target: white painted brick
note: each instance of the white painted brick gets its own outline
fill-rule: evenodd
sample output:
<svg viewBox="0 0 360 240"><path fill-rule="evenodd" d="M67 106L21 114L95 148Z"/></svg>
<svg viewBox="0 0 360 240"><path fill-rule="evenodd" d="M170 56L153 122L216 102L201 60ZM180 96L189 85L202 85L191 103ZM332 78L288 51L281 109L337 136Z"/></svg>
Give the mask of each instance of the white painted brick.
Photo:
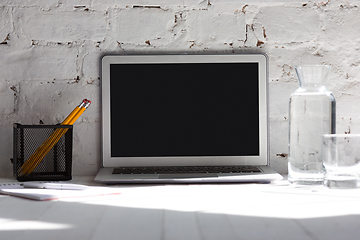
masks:
<svg viewBox="0 0 360 240"><path fill-rule="evenodd" d="M290 95L299 87L299 83L295 81L291 82L292 83L286 82L281 82L277 81L275 82L270 82L269 85L269 109L270 117L275 119L286 120L288 119L288 112Z"/></svg>
<svg viewBox="0 0 360 240"><path fill-rule="evenodd" d="M360 133L360 108L358 105L353 103L359 103L360 99L358 92L360 89L359 83L352 87L352 92L348 90L337 96L336 100L337 110L337 119L336 132L341 134L348 133L353 134Z"/></svg>
<svg viewBox="0 0 360 240"><path fill-rule="evenodd" d="M85 121L90 123L99 122L100 120L99 110L100 106L99 97L99 85L95 84L88 84L80 82L66 83L64 81L60 82L50 80L45 82L41 81L36 81L20 82L20 91L19 96L20 100L18 108L17 115L21 124L39 124L40 120L45 124L57 124L62 122L74 108L80 104L83 99L88 99L92 101L90 106L77 121L76 123ZM20 119L22 115L26 115L26 118Z"/></svg>
<svg viewBox="0 0 360 240"><path fill-rule="evenodd" d="M69 47L64 45L60 46L55 45L46 46L46 42L44 46L39 46L35 45L30 48L16 48L4 46L0 46L2 53L5 57L0 58L0 80L16 81L31 80L42 80L46 81L56 79L61 80L66 79L73 79L77 77L78 73L76 63L76 59L78 52L77 47ZM39 45L44 44L40 42Z"/></svg>
<svg viewBox="0 0 360 240"><path fill-rule="evenodd" d="M11 16L10 9L6 7L0 7L0 44L6 44L8 41L9 35L12 30Z"/></svg>
<svg viewBox="0 0 360 240"><path fill-rule="evenodd" d="M261 7L254 21L254 26L259 36L265 31L267 41L274 43L299 43L312 41L318 38L321 32L319 13L313 9L302 7L267 6L265 7Z"/></svg>
<svg viewBox="0 0 360 240"><path fill-rule="evenodd" d="M43 40L51 42L60 42L64 43L78 40L88 39L92 41L102 41L104 38L107 31L107 24L103 12L89 11L60 11L52 10L46 11L38 10L35 8L27 8L23 9L20 9L14 13L14 18L18 19L15 24L15 28L19 30L23 36L30 40Z"/></svg>
<svg viewBox="0 0 360 240"><path fill-rule="evenodd" d="M0 2L0 6L6 6L25 7L31 7L35 6L40 7L55 7L59 5L59 1L57 0L33 0L29 1L19 0L3 0Z"/></svg>
<svg viewBox="0 0 360 240"><path fill-rule="evenodd" d="M151 46L155 46L162 45L169 41L172 36L171 32L168 29L168 22L174 21L175 17L174 13L170 11L165 11L161 9L153 8L155 9L141 8L126 8L124 9L115 9L114 14L113 21L113 25L111 25L112 35L113 33L113 39L120 43L130 43L136 45Z"/></svg>
<svg viewBox="0 0 360 240"><path fill-rule="evenodd" d="M69 7L69 11L71 7L74 8L74 7L77 8L81 9L83 6L87 7L91 6L92 1L90 0L62 0L61 3L62 7Z"/></svg>
<svg viewBox="0 0 360 240"><path fill-rule="evenodd" d="M269 84L269 111L270 125L269 123L270 131L270 157L271 161L270 164L276 171L281 172L287 172L287 158L283 154L288 154L288 133L289 121L288 123L289 115L288 111L289 107L289 100L290 96L300 85L295 81L290 82L276 81L271 81ZM291 71L294 69L286 69L286 71Z"/></svg>
<svg viewBox="0 0 360 240"><path fill-rule="evenodd" d="M81 76L83 80L89 83L98 83L100 79L100 64L101 58L99 57L103 54L100 47L94 47L94 44L88 45L90 44L86 44L81 47L79 53L79 65L81 62L81 72L80 76ZM115 46L115 42L113 45Z"/></svg>
<svg viewBox="0 0 360 240"><path fill-rule="evenodd" d="M318 55L319 46L316 45L319 43L308 42L310 43L296 44L273 44L268 48L266 50L267 54L268 52L270 65L269 74L270 81L292 81L296 79L295 71L294 67L300 65L314 65L329 64L333 61L330 60L326 62L323 57Z"/></svg>
<svg viewBox="0 0 360 240"><path fill-rule="evenodd" d="M329 43L323 46L320 52L324 61L332 65L332 70L338 74L337 78L331 83L334 88L340 88L342 83L349 81L358 80L358 74L360 70L360 51L359 53L360 48L357 40L352 41L348 41L344 40L343 42L337 44ZM342 79L342 81L339 80Z"/></svg>
<svg viewBox="0 0 360 240"><path fill-rule="evenodd" d="M0 110L0 115L2 119L4 119L8 118L8 115L14 113L16 108L17 108L18 101L19 85L13 82L12 83L8 82L10 81L0 80L0 94L2 101L1 99Z"/></svg>
<svg viewBox="0 0 360 240"><path fill-rule="evenodd" d="M295 65L314 64L328 64L332 66L328 81L328 88L333 92L337 102L337 125L338 133L360 133L360 109L355 103L360 101L360 83L359 79L360 65L360 34L357 27L360 23L360 8L355 1L341 1L319 2L291 0L254 0L250 2L241 2L234 0L170 0L106 0L102 1L82 0L34 0L30 1L16 0L2 0L0 4L0 43L5 40L4 44L0 44L0 132L0 176L12 176L11 164L9 160L12 156L12 123L17 122L25 124L38 124L40 120L48 124L60 123L83 98L89 98L93 103L74 126L74 159L73 170L74 174L94 174L99 167L100 161L100 57L107 53L125 54L130 53L148 54L155 53L225 53L264 52L269 56L270 156L271 167L281 172L287 172L287 154L288 101L291 94L299 85L294 69Z"/></svg>
<svg viewBox="0 0 360 240"><path fill-rule="evenodd" d="M94 146L100 146L101 142L99 137L100 135L100 123L89 123L84 121L75 124L73 134L73 175L95 175L100 167L100 162L101 156L100 148ZM87 111L90 111L90 108L83 114L87 114ZM90 107L95 109L95 105Z"/></svg>
<svg viewBox="0 0 360 240"><path fill-rule="evenodd" d="M228 12L224 13L211 11L197 11L193 10L189 12L187 21L188 27L188 40L193 42L196 44L203 44L207 45L216 44L216 45L223 44L234 44L239 45L241 41L241 46L245 42L246 36L246 28L245 15L242 13L232 12Z"/></svg>
<svg viewBox="0 0 360 240"><path fill-rule="evenodd" d="M13 155L13 136L12 138L13 134L12 124L10 125L0 125L0 133L1 131L0 138L0 143L1 141L0 148L0 176L3 177L7 177L9 178L13 176L13 166L10 161L10 157L11 159Z"/></svg>
<svg viewBox="0 0 360 240"><path fill-rule="evenodd" d="M287 158L286 156L288 152L288 133L289 125L288 121L282 118L278 119L274 118L270 118L270 125L269 123L270 131L270 166L275 170L281 173L287 173Z"/></svg>
<svg viewBox="0 0 360 240"><path fill-rule="evenodd" d="M131 7L135 5L138 6L159 6L163 7L170 6L180 6L184 5L184 0L174 0L170 1L166 0L139 0L135 1L131 0L105 0L101 1L96 1L92 2L92 6L97 8L101 8L101 5L106 6L115 7L123 7L127 6ZM189 0L193 2L199 2L196 0Z"/></svg>
<svg viewBox="0 0 360 240"><path fill-rule="evenodd" d="M358 31L360 22L360 18L359 9L356 7L350 8L346 8L336 7L335 9L331 9L327 11L325 16L323 29L324 33L324 38L331 39L330 44L334 45L341 44L345 42L352 42L360 40L360 31Z"/></svg>

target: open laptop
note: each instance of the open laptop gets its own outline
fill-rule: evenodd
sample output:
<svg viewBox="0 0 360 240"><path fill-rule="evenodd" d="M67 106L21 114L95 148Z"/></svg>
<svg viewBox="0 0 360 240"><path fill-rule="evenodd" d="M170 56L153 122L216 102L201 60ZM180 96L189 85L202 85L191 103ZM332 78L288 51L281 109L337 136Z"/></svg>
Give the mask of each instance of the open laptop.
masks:
<svg viewBox="0 0 360 240"><path fill-rule="evenodd" d="M230 55L141 55L103 56L102 61L102 77L101 81L102 103L102 166L94 181L106 183L161 183L244 182L268 182L283 178L269 167L268 102L267 56L262 54L232 54Z"/></svg>

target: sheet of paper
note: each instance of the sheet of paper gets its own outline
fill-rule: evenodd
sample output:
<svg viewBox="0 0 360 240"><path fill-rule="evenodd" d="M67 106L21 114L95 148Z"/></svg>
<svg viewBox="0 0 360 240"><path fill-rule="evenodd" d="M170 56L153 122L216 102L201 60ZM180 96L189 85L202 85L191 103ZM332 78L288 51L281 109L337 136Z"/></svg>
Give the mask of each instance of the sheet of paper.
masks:
<svg viewBox="0 0 360 240"><path fill-rule="evenodd" d="M44 201L68 198L91 197L107 195L116 195L121 193L121 190L116 188L100 187L92 187L88 189L82 190L63 190L45 189L29 188L25 188L19 183L9 183L7 184L0 184L0 194L4 194L19 197L35 200Z"/></svg>

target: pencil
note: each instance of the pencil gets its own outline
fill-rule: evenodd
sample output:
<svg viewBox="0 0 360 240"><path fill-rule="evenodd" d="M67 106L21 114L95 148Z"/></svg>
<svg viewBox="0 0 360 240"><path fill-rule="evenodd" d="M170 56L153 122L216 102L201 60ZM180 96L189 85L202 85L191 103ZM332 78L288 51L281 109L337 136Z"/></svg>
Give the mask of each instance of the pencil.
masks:
<svg viewBox="0 0 360 240"><path fill-rule="evenodd" d="M44 142L35 152L25 163L21 168L21 173L26 175L31 173L36 167L50 151L56 144L60 139L67 131L69 129L63 128L61 129L56 129ZM75 108L70 115L60 124L63 125L72 125L91 103L88 99L84 99L80 105L76 107Z"/></svg>
<svg viewBox="0 0 360 240"><path fill-rule="evenodd" d="M39 158L42 152L46 149L49 144L49 142L59 134L59 130L61 129L56 129L42 144L30 157L21 168L20 170L24 172L25 171L35 163L35 158ZM61 124L62 125L69 125L71 119L73 119L79 111L80 109L80 107L75 107L75 108L69 115Z"/></svg>
<svg viewBox="0 0 360 240"><path fill-rule="evenodd" d="M33 172L36 167L51 150L66 132L67 132L68 128L57 128L42 144L29 158L20 168L20 175L27 175ZM73 125L75 122L82 114L88 107L91 103L91 101L84 99L79 106L76 106L75 108L68 116L60 125Z"/></svg>
<svg viewBox="0 0 360 240"><path fill-rule="evenodd" d="M36 156L30 163L23 171L27 174L31 173L36 167L51 150L65 133L66 133L68 129L66 128L60 128L55 130L53 135L49 137L46 141L45 147L44 147L38 151L38 155L37 153ZM85 110L85 108L81 108L83 109L78 110L76 115L71 119L67 125L73 125L73 124L77 119ZM62 124L60 125L64 125L66 124Z"/></svg>

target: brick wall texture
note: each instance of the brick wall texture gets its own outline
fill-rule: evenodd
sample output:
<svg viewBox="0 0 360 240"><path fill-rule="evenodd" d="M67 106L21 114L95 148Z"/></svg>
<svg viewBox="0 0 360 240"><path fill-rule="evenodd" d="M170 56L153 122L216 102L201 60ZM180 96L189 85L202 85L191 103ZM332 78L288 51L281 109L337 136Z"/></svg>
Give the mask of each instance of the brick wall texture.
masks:
<svg viewBox="0 0 360 240"><path fill-rule="evenodd" d="M7 177L12 175L12 123L17 122L23 124L56 124L61 122L84 97L92 100L92 105L76 122L74 128L73 175L86 175L95 174L100 166L100 57L106 54L196 53L233 54L255 52L265 53L269 56L270 162L273 168L282 173L287 173L288 115L288 101L291 94L299 86L294 67L298 65L326 64L332 67L327 83L328 89L332 91L337 101L337 133L360 133L360 28L360 3L356 1L305 1L274 1L257 0L245 2L233 0L141 0L137 1L123 0L77 0L73 1L63 0L1 0L0 5L0 176Z"/></svg>

